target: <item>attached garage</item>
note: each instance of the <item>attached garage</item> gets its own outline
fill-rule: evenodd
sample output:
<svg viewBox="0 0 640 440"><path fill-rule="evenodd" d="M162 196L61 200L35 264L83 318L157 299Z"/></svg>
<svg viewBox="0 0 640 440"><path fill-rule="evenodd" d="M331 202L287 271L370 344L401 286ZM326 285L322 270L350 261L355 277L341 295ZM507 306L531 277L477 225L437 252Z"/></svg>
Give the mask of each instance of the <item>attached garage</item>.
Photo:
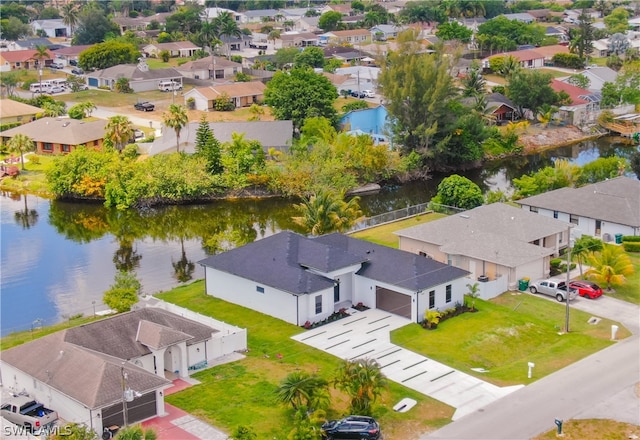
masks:
<svg viewBox="0 0 640 440"><path fill-rule="evenodd" d="M411 319L411 296L378 286L376 286L376 308L383 310Z"/></svg>
<svg viewBox="0 0 640 440"><path fill-rule="evenodd" d="M88 78L88 85L94 87L98 87L99 85L99 81L97 78L89 77Z"/></svg>
<svg viewBox="0 0 640 440"><path fill-rule="evenodd" d="M127 402L127 421L129 425L156 416L156 392L150 392L139 397L130 402ZM102 414L102 422L104 427L117 426L121 427L124 426L123 409L123 404L120 402L109 407L103 409Z"/></svg>

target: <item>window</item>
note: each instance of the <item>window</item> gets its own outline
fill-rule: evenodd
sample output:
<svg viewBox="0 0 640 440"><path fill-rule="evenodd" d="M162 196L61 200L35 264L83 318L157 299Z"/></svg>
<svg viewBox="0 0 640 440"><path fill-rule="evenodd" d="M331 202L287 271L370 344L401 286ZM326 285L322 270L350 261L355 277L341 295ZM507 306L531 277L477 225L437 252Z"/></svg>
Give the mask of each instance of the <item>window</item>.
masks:
<svg viewBox="0 0 640 440"><path fill-rule="evenodd" d="M534 213L538 213L538 207L530 206L530 212Z"/></svg>
<svg viewBox="0 0 640 440"><path fill-rule="evenodd" d="M322 297L323 296L319 295L315 297L315 313L318 314L322 313Z"/></svg>
<svg viewBox="0 0 640 440"><path fill-rule="evenodd" d="M577 215L570 214L570 223L576 224L577 225L579 224L579 220Z"/></svg>
<svg viewBox="0 0 640 440"><path fill-rule="evenodd" d="M435 290L433 290L429 292L429 309L433 309L435 306Z"/></svg>
<svg viewBox="0 0 640 440"><path fill-rule="evenodd" d="M43 151L52 152L53 150L53 145L54 144L45 142L44 144L43 142Z"/></svg>
<svg viewBox="0 0 640 440"><path fill-rule="evenodd" d="M452 299L452 286L450 285L446 285L446 303L450 303Z"/></svg>
<svg viewBox="0 0 640 440"><path fill-rule="evenodd" d="M553 211L553 217L554 219L558 219L558 211Z"/></svg>
<svg viewBox="0 0 640 440"><path fill-rule="evenodd" d="M340 300L340 283L338 279L336 283L334 286L334 303L338 303Z"/></svg>
<svg viewBox="0 0 640 440"><path fill-rule="evenodd" d="M264 287L258 286L256 286L256 291L259 293L264 294L265 290Z"/></svg>
<svg viewBox="0 0 640 440"><path fill-rule="evenodd" d="M62 151L65 152L70 152L70 146L67 144L62 144Z"/></svg>

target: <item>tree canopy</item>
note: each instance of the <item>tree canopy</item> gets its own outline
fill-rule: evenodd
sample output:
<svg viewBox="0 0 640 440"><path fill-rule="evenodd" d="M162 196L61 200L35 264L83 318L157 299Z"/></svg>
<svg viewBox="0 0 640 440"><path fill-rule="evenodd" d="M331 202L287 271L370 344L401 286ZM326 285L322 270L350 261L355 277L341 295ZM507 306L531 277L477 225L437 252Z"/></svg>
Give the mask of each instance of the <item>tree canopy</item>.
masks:
<svg viewBox="0 0 640 440"><path fill-rule="evenodd" d="M295 127L300 128L307 117L323 116L336 124L337 111L332 104L338 96L337 90L325 76L315 73L311 67L299 67L287 72L280 71L276 73L265 89L265 102L272 107L274 116L279 120L292 120Z"/></svg>
<svg viewBox="0 0 640 440"><path fill-rule="evenodd" d="M544 105L556 105L560 98L550 85L552 77L551 74L546 73L535 70L522 70L512 75L510 78L507 90L507 95L519 108L521 112L525 109L529 109L535 112Z"/></svg>
<svg viewBox="0 0 640 440"><path fill-rule="evenodd" d="M102 8L95 6L85 6L78 15L78 24L72 41L74 45L89 45L103 42L108 35L116 36L120 34L120 28L110 19L106 15Z"/></svg>
<svg viewBox="0 0 640 440"><path fill-rule="evenodd" d="M78 61L79 66L85 70L96 69L103 69L121 64L128 64L135 63L141 55L138 49L134 44L115 40L110 40L102 43L95 44L80 53Z"/></svg>
<svg viewBox="0 0 640 440"><path fill-rule="evenodd" d="M442 180L437 189L437 194L432 200L433 203L460 208L466 210L472 209L483 204L484 200L481 190L478 185L467 178L456 174L454 174Z"/></svg>

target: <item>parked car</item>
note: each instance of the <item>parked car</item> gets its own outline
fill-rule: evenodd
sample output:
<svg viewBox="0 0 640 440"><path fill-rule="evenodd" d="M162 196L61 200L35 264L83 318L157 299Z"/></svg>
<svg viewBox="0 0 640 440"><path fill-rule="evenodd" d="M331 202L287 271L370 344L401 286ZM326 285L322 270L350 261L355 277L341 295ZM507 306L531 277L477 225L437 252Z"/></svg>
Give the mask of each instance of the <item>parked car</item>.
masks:
<svg viewBox="0 0 640 440"><path fill-rule="evenodd" d="M43 404L39 403L27 396L18 395L4 401L1 407L0 412L3 418L17 425L25 427L27 431L37 434L42 429L55 422L58 418L57 412L47 408Z"/></svg>
<svg viewBox="0 0 640 440"><path fill-rule="evenodd" d="M50 67L54 69L62 69L64 68L64 64L60 62L55 62L51 63Z"/></svg>
<svg viewBox="0 0 640 440"><path fill-rule="evenodd" d="M84 75L85 72L80 68L75 68L71 70L71 73L75 75Z"/></svg>
<svg viewBox="0 0 640 440"><path fill-rule="evenodd" d="M174 81L161 81L158 85L158 89L163 92L176 91L182 90L182 84L178 82Z"/></svg>
<svg viewBox="0 0 640 440"><path fill-rule="evenodd" d="M363 97L370 98L374 98L375 96L374 92L371 90L364 90L363 89L362 94L366 95Z"/></svg>
<svg viewBox="0 0 640 440"><path fill-rule="evenodd" d="M352 97L360 98L364 98L365 96L364 92L360 92L356 90L357 91L352 91L351 94Z"/></svg>
<svg viewBox="0 0 640 440"><path fill-rule="evenodd" d="M73 59L68 61L69 65L73 66L77 66L78 65L78 61Z"/></svg>
<svg viewBox="0 0 640 440"><path fill-rule="evenodd" d="M61 93L65 91L65 88L62 86L52 86L48 91L49 94L52 94Z"/></svg>
<svg viewBox="0 0 640 440"><path fill-rule="evenodd" d="M539 280L534 282L529 285L530 292L534 294L539 293L554 297L555 297L558 302L562 302L566 300L567 292L566 282L548 279L546 280ZM569 290L569 301L574 300L578 295L577 290L570 287Z"/></svg>
<svg viewBox="0 0 640 440"><path fill-rule="evenodd" d="M595 283L588 281L584 281L580 280L578 281L573 281L569 283L570 287L577 290L578 294L583 297L587 297L593 299L602 296L603 292L601 287Z"/></svg>
<svg viewBox="0 0 640 440"><path fill-rule="evenodd" d="M148 112L146 111L154 111L155 107L154 104L147 102L139 102L133 105L136 110Z"/></svg>
<svg viewBox="0 0 640 440"><path fill-rule="evenodd" d="M334 420L324 423L321 428L324 436L328 439L364 439L377 440L382 438L380 427L376 420L372 417L352 415L339 420Z"/></svg>

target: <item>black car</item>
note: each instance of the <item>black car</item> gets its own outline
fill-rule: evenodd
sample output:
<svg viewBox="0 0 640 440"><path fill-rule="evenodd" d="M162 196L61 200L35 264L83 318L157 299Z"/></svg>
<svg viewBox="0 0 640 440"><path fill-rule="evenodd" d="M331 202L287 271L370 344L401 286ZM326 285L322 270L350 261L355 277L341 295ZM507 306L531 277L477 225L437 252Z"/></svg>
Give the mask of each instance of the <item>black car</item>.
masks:
<svg viewBox="0 0 640 440"><path fill-rule="evenodd" d="M71 70L71 73L75 75L84 75L84 71L80 68L75 68Z"/></svg>
<svg viewBox="0 0 640 440"><path fill-rule="evenodd" d="M146 112L149 111L154 111L155 107L154 104L147 102L139 102L133 105L136 110L144 111Z"/></svg>
<svg viewBox="0 0 640 440"><path fill-rule="evenodd" d="M364 92L353 91L350 93L352 97L361 98L365 98L365 96L366 96Z"/></svg>
<svg viewBox="0 0 640 440"><path fill-rule="evenodd" d="M73 59L72 59L68 61L68 64L72 66L76 66L78 65L78 61Z"/></svg>
<svg viewBox="0 0 640 440"><path fill-rule="evenodd" d="M335 420L324 423L321 428L326 439L363 439L378 440L382 438L380 427L376 420L372 417L351 415L340 420Z"/></svg>

